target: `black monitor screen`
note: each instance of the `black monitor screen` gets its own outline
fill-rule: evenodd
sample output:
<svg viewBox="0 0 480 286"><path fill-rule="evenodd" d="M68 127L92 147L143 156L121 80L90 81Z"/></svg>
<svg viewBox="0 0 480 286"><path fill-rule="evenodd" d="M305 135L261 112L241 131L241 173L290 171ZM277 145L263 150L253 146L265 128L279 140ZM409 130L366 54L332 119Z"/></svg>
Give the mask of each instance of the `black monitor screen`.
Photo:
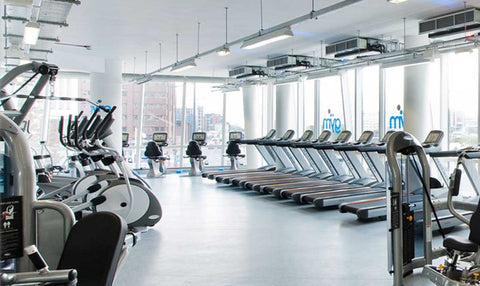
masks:
<svg viewBox="0 0 480 286"><path fill-rule="evenodd" d="M127 133L123 133L122 136L122 142L128 142L129 138L129 134Z"/></svg>
<svg viewBox="0 0 480 286"><path fill-rule="evenodd" d="M192 139L195 141L201 141L199 142L205 141L206 137L206 133L204 132L194 132L192 135Z"/></svg>
<svg viewBox="0 0 480 286"><path fill-rule="evenodd" d="M242 132L230 132L229 135L229 140L241 140L243 136Z"/></svg>
<svg viewBox="0 0 480 286"><path fill-rule="evenodd" d="M167 133L154 133L153 136L153 141L158 142L165 142L167 139Z"/></svg>

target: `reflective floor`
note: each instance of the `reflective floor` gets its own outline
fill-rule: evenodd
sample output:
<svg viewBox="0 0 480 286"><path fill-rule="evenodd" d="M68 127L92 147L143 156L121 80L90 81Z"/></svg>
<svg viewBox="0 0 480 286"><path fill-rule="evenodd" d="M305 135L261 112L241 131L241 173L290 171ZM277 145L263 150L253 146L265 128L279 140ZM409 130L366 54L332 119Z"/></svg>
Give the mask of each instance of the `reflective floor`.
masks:
<svg viewBox="0 0 480 286"><path fill-rule="evenodd" d="M167 177L149 180L162 203L164 215L160 223L146 233L118 271L115 286L173 285L356 285L392 285L392 279L387 272L387 238L385 220L365 223L359 221L352 215L339 213L337 209L319 211L308 205L300 206L288 200L284 201L254 192L222 185L200 177L186 177L176 174L168 174ZM406 285L432 285L417 275L406 278Z"/></svg>

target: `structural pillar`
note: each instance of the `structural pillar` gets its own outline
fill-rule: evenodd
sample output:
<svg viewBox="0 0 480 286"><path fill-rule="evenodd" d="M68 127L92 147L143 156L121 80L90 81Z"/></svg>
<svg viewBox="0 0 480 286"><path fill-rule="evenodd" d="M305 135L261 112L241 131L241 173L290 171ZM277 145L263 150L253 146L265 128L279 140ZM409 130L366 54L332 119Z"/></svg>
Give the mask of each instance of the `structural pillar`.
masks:
<svg viewBox="0 0 480 286"><path fill-rule="evenodd" d="M91 92L90 96L92 101L101 100L101 105L107 105L111 107L116 106L117 108L113 116L115 120L111 128L112 132L111 139L114 145L114 147L121 155L122 145L122 66L120 60L106 59L105 62L105 73L91 73L90 80L90 88Z"/></svg>
<svg viewBox="0 0 480 286"><path fill-rule="evenodd" d="M429 102L431 86L431 78L430 74L431 64L427 63L428 64L422 64L411 66L406 66L404 70L404 130L414 135L417 139L421 141L425 138L431 127L430 124Z"/></svg>
<svg viewBox="0 0 480 286"><path fill-rule="evenodd" d="M292 84L288 84L276 85L276 116L275 123L278 136L282 136L288 129L296 129L297 124L296 107L296 83ZM294 130L297 132L299 130Z"/></svg>
<svg viewBox="0 0 480 286"><path fill-rule="evenodd" d="M242 87L243 98L244 112L245 134L245 138L258 138L262 136L262 113L261 104L262 100L261 93L261 87L257 85L251 85ZM260 166L262 159L259 153L257 152L255 147L251 145L246 145L247 159L247 168L256 168Z"/></svg>

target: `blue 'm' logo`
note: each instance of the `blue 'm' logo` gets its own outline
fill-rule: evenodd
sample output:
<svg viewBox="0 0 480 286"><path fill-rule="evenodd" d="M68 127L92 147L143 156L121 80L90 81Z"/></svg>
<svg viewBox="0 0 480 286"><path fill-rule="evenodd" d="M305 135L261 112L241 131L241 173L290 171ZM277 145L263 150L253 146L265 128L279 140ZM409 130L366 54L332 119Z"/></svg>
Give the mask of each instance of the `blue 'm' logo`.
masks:
<svg viewBox="0 0 480 286"><path fill-rule="evenodd" d="M401 106L399 104L397 107L398 112L399 110L399 115L392 115L389 119L389 129L403 129L404 125L403 114L403 110L401 110Z"/></svg>
<svg viewBox="0 0 480 286"><path fill-rule="evenodd" d="M324 118L322 124L322 128L325 129L331 130L333 133L338 134L341 132L341 125L342 127L341 119L339 118L335 118L333 113L330 112L330 110L328 110L330 118Z"/></svg>

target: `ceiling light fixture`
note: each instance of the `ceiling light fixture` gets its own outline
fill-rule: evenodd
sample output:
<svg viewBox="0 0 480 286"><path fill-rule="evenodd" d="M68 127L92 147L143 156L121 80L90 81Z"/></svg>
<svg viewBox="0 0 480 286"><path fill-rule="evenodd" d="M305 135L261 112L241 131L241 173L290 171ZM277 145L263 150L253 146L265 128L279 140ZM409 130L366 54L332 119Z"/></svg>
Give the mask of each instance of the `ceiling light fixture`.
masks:
<svg viewBox="0 0 480 286"><path fill-rule="evenodd" d="M29 45L36 45L39 35L40 29L40 25L36 22L29 21L26 25L24 29L24 32L23 43Z"/></svg>
<svg viewBox="0 0 480 286"><path fill-rule="evenodd" d="M381 63L381 67L384 69L397 67L404 66L402 67L424 64L432 63L433 62L433 58L426 57L421 55L411 54L413 55L409 55L402 57L384 61Z"/></svg>
<svg viewBox="0 0 480 286"><path fill-rule="evenodd" d="M225 7L225 42L224 46L220 49L216 51L217 55L222 56L226 56L230 54L230 50L228 46L228 7Z"/></svg>
<svg viewBox="0 0 480 286"><path fill-rule="evenodd" d="M225 45L224 47L216 51L217 55L220 56L226 56L230 54L231 53L229 48L227 48L229 47Z"/></svg>
<svg viewBox="0 0 480 286"><path fill-rule="evenodd" d="M179 62L178 59L178 32L176 35L176 63L172 66L171 71L172 72L178 72L186 70L197 66L194 59L187 60L183 62Z"/></svg>
<svg viewBox="0 0 480 286"><path fill-rule="evenodd" d="M197 66L194 60L193 59L191 60L180 63L178 62L172 67L171 72L178 72L186 70Z"/></svg>
<svg viewBox="0 0 480 286"><path fill-rule="evenodd" d="M290 26L288 26L271 31L267 32L264 32L263 25L263 0L260 0L260 31L258 32L258 36L244 41L241 47L243 49L253 49L275 42L294 36Z"/></svg>
<svg viewBox="0 0 480 286"><path fill-rule="evenodd" d="M387 0L388 2L394 4L398 4L403 3L409 1L407 0Z"/></svg>
<svg viewBox="0 0 480 286"><path fill-rule="evenodd" d="M268 33L262 34L262 31L258 32L261 34L259 36L248 40L244 41L241 47L243 49L254 49L259 47L291 37L294 35L292 31L290 26L287 26L287 27L277 30Z"/></svg>

